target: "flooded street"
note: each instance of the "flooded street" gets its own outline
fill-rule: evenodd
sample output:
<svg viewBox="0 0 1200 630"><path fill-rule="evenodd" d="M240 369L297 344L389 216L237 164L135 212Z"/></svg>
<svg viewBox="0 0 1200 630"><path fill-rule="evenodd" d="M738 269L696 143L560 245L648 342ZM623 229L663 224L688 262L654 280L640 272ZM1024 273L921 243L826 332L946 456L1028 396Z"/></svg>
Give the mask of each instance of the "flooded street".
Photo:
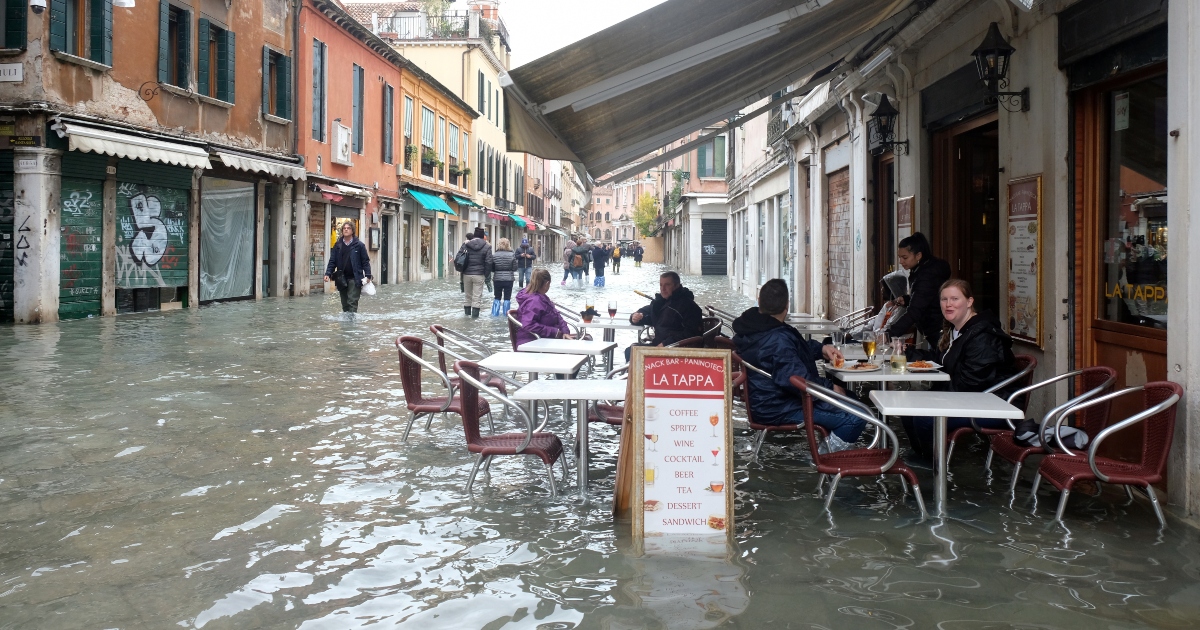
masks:
<svg viewBox="0 0 1200 630"><path fill-rule="evenodd" d="M338 315L337 295L223 304L193 311L141 314L0 330L0 628L528 628L532 629L739 628L1193 628L1200 624L1200 535L1177 521L1161 533L1145 499L1125 507L1121 490L1107 487L1101 500L1074 493L1064 528L1049 524L1055 502L1043 493L1039 512L1030 516L1026 482L1009 507L1006 465L984 477L980 445L955 455L949 505L961 521L918 523L914 503L901 498L896 480L849 479L842 483L829 517L813 494L817 481L801 439L769 437L757 464L745 460L751 434L738 431L736 546L725 559L634 557L610 514L618 436L611 426L592 426L592 503L578 505L572 480L557 499L549 499L542 467L523 457L499 460L470 496L462 491L472 464L457 417L435 419L430 433L418 422L407 444L400 441L406 419L394 341L402 333L431 338L427 326L440 322L505 349L509 334L502 318L464 319L456 280L381 287L354 321ZM627 266L603 288L565 289L557 266L550 297L579 307L592 294L600 307L615 298L623 312L647 303L631 290L655 291L659 266ZM750 301L731 294L723 277L684 278L700 302L740 312ZM556 420L549 425L567 441L574 428ZM922 484L931 493L930 470L921 468Z"/></svg>

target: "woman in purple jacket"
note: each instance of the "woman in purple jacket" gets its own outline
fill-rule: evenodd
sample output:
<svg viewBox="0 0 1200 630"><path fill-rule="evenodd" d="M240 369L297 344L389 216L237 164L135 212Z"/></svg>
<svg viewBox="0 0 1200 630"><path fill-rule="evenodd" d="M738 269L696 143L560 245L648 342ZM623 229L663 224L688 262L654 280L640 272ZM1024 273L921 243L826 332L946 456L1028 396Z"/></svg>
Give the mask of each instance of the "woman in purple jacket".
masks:
<svg viewBox="0 0 1200 630"><path fill-rule="evenodd" d="M517 318L522 325L516 336L517 346L534 340L536 335L541 338L573 339L574 335L570 334L568 326L546 294L551 284L550 273L544 269L537 269L533 273L528 286L520 291L517 297L519 303Z"/></svg>

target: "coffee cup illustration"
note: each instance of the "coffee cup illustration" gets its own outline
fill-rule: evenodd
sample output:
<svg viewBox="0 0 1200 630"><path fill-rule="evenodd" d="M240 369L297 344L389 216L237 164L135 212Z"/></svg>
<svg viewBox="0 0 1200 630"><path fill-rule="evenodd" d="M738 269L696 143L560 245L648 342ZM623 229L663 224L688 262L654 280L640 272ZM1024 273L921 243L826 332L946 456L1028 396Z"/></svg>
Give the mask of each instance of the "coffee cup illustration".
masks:
<svg viewBox="0 0 1200 630"><path fill-rule="evenodd" d="M653 405L647 405L645 408L645 417L646 421L654 421L658 419L658 410L657 406Z"/></svg>

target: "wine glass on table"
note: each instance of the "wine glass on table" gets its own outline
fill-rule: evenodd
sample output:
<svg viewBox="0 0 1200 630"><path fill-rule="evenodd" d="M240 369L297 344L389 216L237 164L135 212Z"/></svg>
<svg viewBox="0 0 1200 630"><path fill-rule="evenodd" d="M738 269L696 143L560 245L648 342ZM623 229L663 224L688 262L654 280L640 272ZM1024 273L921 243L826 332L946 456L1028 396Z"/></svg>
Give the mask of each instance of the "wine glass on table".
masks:
<svg viewBox="0 0 1200 630"><path fill-rule="evenodd" d="M864 331L862 338L862 343L864 352L867 356L869 363L873 363L876 350L876 337L874 332L870 331Z"/></svg>
<svg viewBox="0 0 1200 630"><path fill-rule="evenodd" d="M610 323L614 319L617 312L617 301L613 300L608 302L608 311L610 318Z"/></svg>
<svg viewBox="0 0 1200 630"><path fill-rule="evenodd" d="M881 358L881 360L886 360L885 358L890 356L891 348L891 343L890 336L885 332L881 330L876 332L877 348L877 353Z"/></svg>

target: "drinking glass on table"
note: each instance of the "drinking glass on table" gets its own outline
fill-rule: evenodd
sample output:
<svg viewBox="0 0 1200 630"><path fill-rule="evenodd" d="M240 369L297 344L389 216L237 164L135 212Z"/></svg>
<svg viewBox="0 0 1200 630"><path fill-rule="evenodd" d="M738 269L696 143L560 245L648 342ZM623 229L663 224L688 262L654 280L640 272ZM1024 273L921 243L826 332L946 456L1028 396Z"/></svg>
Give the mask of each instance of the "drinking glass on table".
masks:
<svg viewBox="0 0 1200 630"><path fill-rule="evenodd" d="M873 363L876 350L876 337L874 332L870 331L864 331L861 336L864 353L867 354L868 362Z"/></svg>
<svg viewBox="0 0 1200 630"><path fill-rule="evenodd" d="M890 362L893 370L902 373L906 370L907 359L904 351L905 347L905 340L902 338L896 338L892 340L892 352Z"/></svg>
<svg viewBox="0 0 1200 630"><path fill-rule="evenodd" d="M843 329L839 329L832 332L833 345L840 351L846 339L846 331Z"/></svg>
<svg viewBox="0 0 1200 630"><path fill-rule="evenodd" d="M889 357L891 352L891 340L889 335L885 332L881 330L876 333L877 348L877 352L880 357Z"/></svg>
<svg viewBox="0 0 1200 630"><path fill-rule="evenodd" d="M614 319L617 312L617 301L613 300L608 302L608 312L610 316L610 323Z"/></svg>
<svg viewBox="0 0 1200 630"><path fill-rule="evenodd" d="M589 299L585 301L585 308L584 312L582 316L584 323L591 323L595 312L594 305L594 299Z"/></svg>

